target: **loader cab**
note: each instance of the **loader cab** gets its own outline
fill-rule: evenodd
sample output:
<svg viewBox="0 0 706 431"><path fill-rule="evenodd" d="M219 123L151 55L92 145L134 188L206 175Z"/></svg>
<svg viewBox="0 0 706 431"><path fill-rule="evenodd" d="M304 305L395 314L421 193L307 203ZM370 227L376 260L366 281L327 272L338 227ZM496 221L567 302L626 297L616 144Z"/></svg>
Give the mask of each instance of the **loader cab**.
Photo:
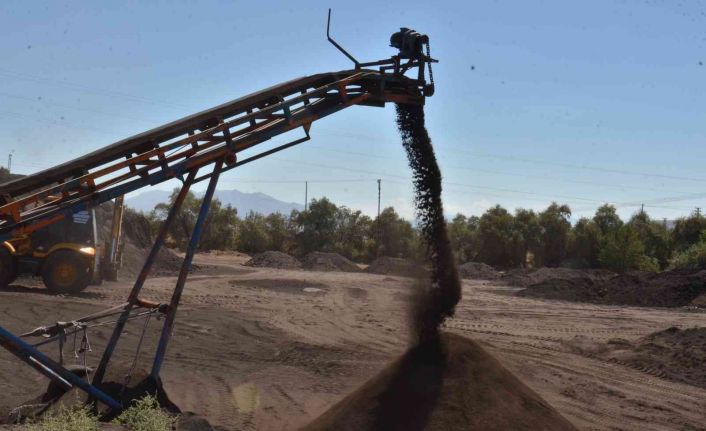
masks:
<svg viewBox="0 0 706 431"><path fill-rule="evenodd" d="M58 245L66 245L70 244L79 245L82 247L96 247L97 243L97 229L95 213L93 210L88 211L84 210L73 214L60 222L50 225L43 229L36 231L31 235L31 239L34 249L34 254L41 254L47 252Z"/></svg>

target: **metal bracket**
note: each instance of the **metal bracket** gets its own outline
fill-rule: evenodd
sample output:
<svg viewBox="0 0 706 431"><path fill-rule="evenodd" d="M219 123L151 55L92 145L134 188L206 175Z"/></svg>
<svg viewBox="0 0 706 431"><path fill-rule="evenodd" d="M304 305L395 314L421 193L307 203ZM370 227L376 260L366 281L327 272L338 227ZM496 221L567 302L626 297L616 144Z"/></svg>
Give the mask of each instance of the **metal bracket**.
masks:
<svg viewBox="0 0 706 431"><path fill-rule="evenodd" d="M360 62L349 53L333 39L330 35L331 7L328 10L327 33L326 31L327 40L331 43L340 51L354 63L356 69L360 69Z"/></svg>

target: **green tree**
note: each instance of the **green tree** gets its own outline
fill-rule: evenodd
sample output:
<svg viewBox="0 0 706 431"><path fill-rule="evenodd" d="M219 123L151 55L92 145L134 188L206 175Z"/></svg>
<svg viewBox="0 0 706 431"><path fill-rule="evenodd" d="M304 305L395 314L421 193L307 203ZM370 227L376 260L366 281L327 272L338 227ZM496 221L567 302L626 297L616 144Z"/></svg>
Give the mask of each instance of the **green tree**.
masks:
<svg viewBox="0 0 706 431"><path fill-rule="evenodd" d="M688 217L678 219L675 224L672 234L673 244L676 251L684 251L692 245L698 243L702 232L706 229L706 218L698 213L694 213Z"/></svg>
<svg viewBox="0 0 706 431"><path fill-rule="evenodd" d="M529 255L535 256L539 252L542 242L542 228L537 215L533 210L520 209L516 210L513 222L513 226L515 249L517 253L515 259L522 267L526 266Z"/></svg>
<svg viewBox="0 0 706 431"><path fill-rule="evenodd" d="M360 260L364 258L366 253L366 246L372 223L371 219L359 210L352 210L344 206L345 207L339 207L336 213L336 233L335 237L334 250L352 260Z"/></svg>
<svg viewBox="0 0 706 431"><path fill-rule="evenodd" d="M473 216L467 217L461 214L457 214L447 226L450 242L456 258L460 263L476 260L479 252L478 236L477 234L479 219L477 216Z"/></svg>
<svg viewBox="0 0 706 431"><path fill-rule="evenodd" d="M673 267L677 268L698 269L706 269L706 231L702 231L699 241L680 252L675 255L671 263Z"/></svg>
<svg viewBox="0 0 706 431"><path fill-rule="evenodd" d="M376 255L395 257L413 257L416 253L416 238L417 234L410 222L401 218L391 206L384 209L376 219L370 224L370 237L374 239L372 240L370 254L373 259Z"/></svg>
<svg viewBox="0 0 706 431"><path fill-rule="evenodd" d="M210 206L208 216L207 214L199 244L199 250L230 250L235 249L236 243L236 231L239 220L237 214L237 210L230 205L223 206L219 199L213 199Z"/></svg>
<svg viewBox="0 0 706 431"><path fill-rule="evenodd" d="M270 250L286 252L291 247L290 243L293 241L294 232L291 228L291 225L287 217L280 213L272 213L264 218L264 226L268 242L267 249Z"/></svg>
<svg viewBox="0 0 706 431"><path fill-rule="evenodd" d="M514 246L514 223L513 216L504 208L499 205L496 205L485 212L480 218L478 226L479 256L480 261L493 266L504 267L511 267L519 264Z"/></svg>
<svg viewBox="0 0 706 431"><path fill-rule="evenodd" d="M593 220L602 235L605 235L614 230L617 229L624 224L617 214L615 206L606 203L598 208L593 218Z"/></svg>
<svg viewBox="0 0 706 431"><path fill-rule="evenodd" d="M235 245L237 219L237 211L229 205L224 207L218 199L213 199L210 206L201 235L199 246L200 250L225 249L233 249ZM175 216L168 233L171 241L176 248L185 249L191 236L201 207L202 199L195 196L192 192L188 192L181 207ZM149 216L155 224L161 224L173 206L179 193L178 187L171 194L168 202L157 204Z"/></svg>
<svg viewBox="0 0 706 431"><path fill-rule="evenodd" d="M668 265L672 256L672 247L669 232L665 224L660 222L651 220L649 216L643 211L639 211L633 215L628 224L637 232L638 236L644 244L646 255L656 260L661 269L665 269Z"/></svg>
<svg viewBox="0 0 706 431"><path fill-rule="evenodd" d="M188 192L179 210L176 214L168 232L172 244L176 247L181 249L185 248L191 235L198 213L200 201L192 192ZM173 206L179 193L179 188L175 188L169 198L168 202L159 203L154 208L150 215L151 219L160 224L165 220L170 210Z"/></svg>
<svg viewBox="0 0 706 431"><path fill-rule="evenodd" d="M336 236L337 220L336 216L338 209L336 205L324 197L320 199L312 199L312 200L306 211L296 212L295 218L298 229L296 236L296 242L298 253L303 255L315 251L332 251Z"/></svg>
<svg viewBox="0 0 706 431"><path fill-rule="evenodd" d="M545 266L551 267L555 267L560 265L566 256L569 234L571 227L569 220L572 211L568 205L559 205L553 202L546 210L540 213L538 217L540 226L542 231L541 236L541 244L540 249L536 256L539 263Z"/></svg>
<svg viewBox="0 0 706 431"><path fill-rule="evenodd" d="M642 270L653 271L658 269L657 262L646 255L644 245L640 239L636 230L631 225L625 225L609 232L604 238L599 258L602 267L621 273L632 270Z"/></svg>
<svg viewBox="0 0 706 431"><path fill-rule="evenodd" d="M572 260L576 266L581 267L597 268L600 264L599 259L599 254L601 250L601 233L597 225L591 220L585 217L578 220L572 229L569 238L567 257Z"/></svg>
<svg viewBox="0 0 706 431"><path fill-rule="evenodd" d="M259 253L269 249L271 239L268 234L267 228L266 219L263 215L251 211L240 223L237 242L237 250L247 253Z"/></svg>

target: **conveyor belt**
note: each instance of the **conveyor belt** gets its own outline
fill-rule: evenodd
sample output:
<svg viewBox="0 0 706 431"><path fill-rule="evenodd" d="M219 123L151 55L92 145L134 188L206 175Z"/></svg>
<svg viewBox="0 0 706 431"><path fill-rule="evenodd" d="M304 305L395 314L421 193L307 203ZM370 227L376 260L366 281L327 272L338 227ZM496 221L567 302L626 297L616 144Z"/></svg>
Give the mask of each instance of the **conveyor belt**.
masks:
<svg viewBox="0 0 706 431"><path fill-rule="evenodd" d="M352 105L384 106L386 102L424 103L424 97L418 81L401 75L372 70L358 69L308 76L283 83L184 118L120 141L79 158L28 176L0 185L0 240L5 240L12 236L26 234L64 218L67 214L96 205L145 186L157 184L193 171L224 158L226 162L225 171L255 158L237 161L235 154L283 133L302 127L304 136L283 147L287 147L308 140L311 123L323 117Z"/></svg>

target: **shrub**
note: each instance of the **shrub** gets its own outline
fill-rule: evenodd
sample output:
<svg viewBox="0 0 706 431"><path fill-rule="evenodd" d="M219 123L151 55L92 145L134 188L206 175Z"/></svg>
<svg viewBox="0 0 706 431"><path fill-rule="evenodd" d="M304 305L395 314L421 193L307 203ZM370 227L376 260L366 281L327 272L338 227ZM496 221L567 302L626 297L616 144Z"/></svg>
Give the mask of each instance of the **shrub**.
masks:
<svg viewBox="0 0 706 431"><path fill-rule="evenodd" d="M706 241L702 241L691 246L682 252L676 254L671 263L674 268L704 269L706 269Z"/></svg>
<svg viewBox="0 0 706 431"><path fill-rule="evenodd" d="M114 422L123 426L132 431L170 431L176 422L176 418L161 409L157 400L154 396L148 395L143 398L135 401L132 406L122 412L114 421Z"/></svg>
<svg viewBox="0 0 706 431"><path fill-rule="evenodd" d="M57 412L45 414L39 421L28 424L25 428L29 431L99 431L98 418L91 411L87 405L82 407L66 408L62 408Z"/></svg>

